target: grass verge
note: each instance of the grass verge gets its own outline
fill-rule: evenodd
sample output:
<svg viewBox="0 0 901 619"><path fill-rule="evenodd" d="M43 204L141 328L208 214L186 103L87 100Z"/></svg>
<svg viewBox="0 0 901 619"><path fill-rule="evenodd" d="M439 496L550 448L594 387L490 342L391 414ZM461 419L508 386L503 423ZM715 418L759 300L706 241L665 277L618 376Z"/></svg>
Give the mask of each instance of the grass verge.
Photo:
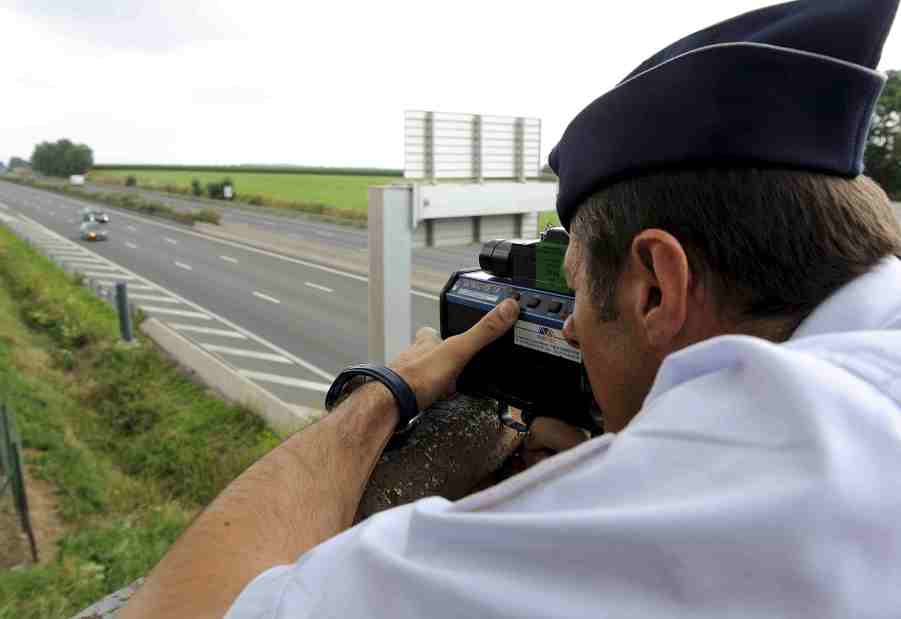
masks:
<svg viewBox="0 0 901 619"><path fill-rule="evenodd" d="M197 221L219 225L221 217L215 209L204 209L193 212L181 212L165 204L147 200L137 195L115 192L88 192L76 186L48 182L33 178L4 175L0 175L0 180L29 186L40 189L77 197L83 200L134 211L146 215L164 218L188 225L192 225Z"/></svg>
<svg viewBox="0 0 901 619"><path fill-rule="evenodd" d="M57 556L36 565L0 573L0 619L67 617L148 572L199 510L247 466L279 442L252 412L223 402L184 377L146 341L130 349L117 344L116 316L110 307L79 286L74 279L0 226L0 396L13 411L26 451L26 464L32 475L49 481L55 489L58 513L68 529L58 546Z"/></svg>

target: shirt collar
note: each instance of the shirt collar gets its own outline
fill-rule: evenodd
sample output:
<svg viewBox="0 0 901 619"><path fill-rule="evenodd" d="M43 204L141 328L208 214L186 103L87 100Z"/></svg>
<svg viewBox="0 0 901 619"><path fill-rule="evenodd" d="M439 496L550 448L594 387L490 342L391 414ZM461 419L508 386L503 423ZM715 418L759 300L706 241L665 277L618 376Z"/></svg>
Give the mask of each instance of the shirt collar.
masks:
<svg viewBox="0 0 901 619"><path fill-rule="evenodd" d="M825 334L864 330L901 329L901 260L892 256L882 260L868 272L856 278L835 292L815 309L799 326L790 339L795 340L800 338Z"/></svg>

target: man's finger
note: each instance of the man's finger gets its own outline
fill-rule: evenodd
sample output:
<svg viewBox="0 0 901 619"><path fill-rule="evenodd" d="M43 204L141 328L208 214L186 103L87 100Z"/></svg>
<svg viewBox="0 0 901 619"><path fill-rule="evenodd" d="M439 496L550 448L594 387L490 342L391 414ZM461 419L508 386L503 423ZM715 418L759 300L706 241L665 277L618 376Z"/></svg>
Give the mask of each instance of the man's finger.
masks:
<svg viewBox="0 0 901 619"><path fill-rule="evenodd" d="M554 418L544 417L537 417L531 425L530 432L527 438L526 449L530 451L537 450L549 449L555 452L565 451L583 442L589 438L588 433L584 430Z"/></svg>
<svg viewBox="0 0 901 619"><path fill-rule="evenodd" d="M519 313L519 304L512 299L506 299L486 315L475 325L464 333L448 341L461 361L466 363L479 351L506 333L517 320Z"/></svg>

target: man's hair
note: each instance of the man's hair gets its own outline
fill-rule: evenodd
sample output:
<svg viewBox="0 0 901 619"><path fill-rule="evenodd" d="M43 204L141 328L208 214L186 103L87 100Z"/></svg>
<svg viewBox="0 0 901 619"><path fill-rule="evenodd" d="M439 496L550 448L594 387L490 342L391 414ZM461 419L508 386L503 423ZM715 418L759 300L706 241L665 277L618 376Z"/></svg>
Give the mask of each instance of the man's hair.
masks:
<svg viewBox="0 0 901 619"><path fill-rule="evenodd" d="M720 308L736 320L791 319L798 323L837 289L862 274L887 255L901 255L901 229L885 193L870 179L863 176L851 179L811 172L784 169L720 168L659 172L624 180L591 196L578 210L570 227L576 240L588 251L585 259L592 297L600 308L602 321L616 319L614 303L616 283L635 235L646 229L659 228L673 235L685 248L691 269L700 276L710 276Z"/></svg>

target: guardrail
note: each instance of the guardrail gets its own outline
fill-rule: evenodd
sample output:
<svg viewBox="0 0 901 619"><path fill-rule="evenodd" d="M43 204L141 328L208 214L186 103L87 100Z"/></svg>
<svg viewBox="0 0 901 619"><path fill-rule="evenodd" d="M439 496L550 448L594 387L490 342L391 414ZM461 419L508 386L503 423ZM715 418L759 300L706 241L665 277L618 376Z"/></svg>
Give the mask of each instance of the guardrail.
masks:
<svg viewBox="0 0 901 619"><path fill-rule="evenodd" d="M0 403L0 498L4 497L7 491L11 491L15 508L19 516L22 528L28 537L33 561L38 562L38 556L36 542L30 519L20 451L21 443L17 434L12 417L5 404Z"/></svg>

